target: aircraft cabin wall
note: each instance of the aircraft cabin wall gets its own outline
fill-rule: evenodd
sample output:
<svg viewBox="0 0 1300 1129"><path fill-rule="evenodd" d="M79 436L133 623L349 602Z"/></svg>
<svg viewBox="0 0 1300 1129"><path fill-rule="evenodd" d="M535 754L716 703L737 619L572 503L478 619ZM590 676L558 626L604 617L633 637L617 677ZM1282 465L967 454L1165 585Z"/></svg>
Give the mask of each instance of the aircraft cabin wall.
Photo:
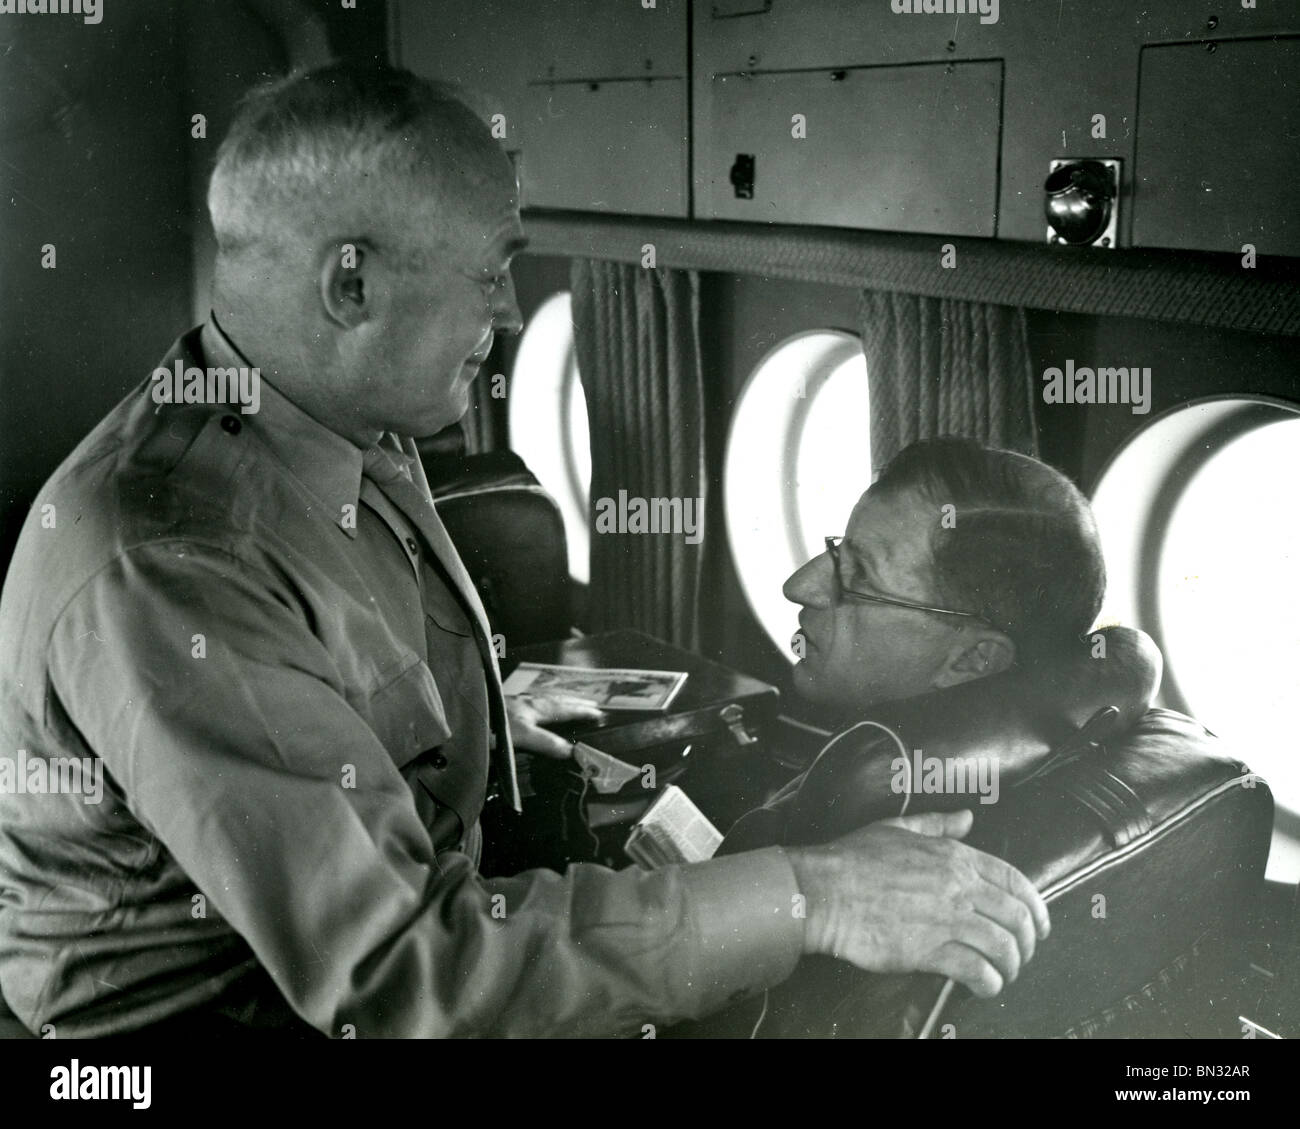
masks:
<svg viewBox="0 0 1300 1129"><path fill-rule="evenodd" d="M1039 404L1037 423L1041 456L1090 492L1113 452L1161 411L1205 395L1254 392L1300 401L1300 380L1294 358L1294 343L1288 338L1134 319L1029 309L1026 316L1034 372L1074 357L1079 363L1127 363L1124 357L1153 368L1151 412L1135 416L1127 405ZM725 487L722 460L732 408L751 374L771 349L798 333L830 328L859 333L857 289L739 275L711 274L703 279L701 320L705 327L704 366L709 414L710 488L719 508ZM708 563L721 600L707 626L706 649L730 663L744 664L769 680L783 684L789 677L789 661L753 620L724 544ZM525 255L513 269L525 325L545 300L569 289L568 261L559 257ZM518 340L502 343L501 368L513 373Z"/></svg>
<svg viewBox="0 0 1300 1129"><path fill-rule="evenodd" d="M745 0L688 5L684 0L613 4L592 0L547 7L502 0L467 7L395 0L391 32L396 56L413 69L482 90L487 114L501 114L506 146L519 154L525 206L611 213L826 225L1034 241L1043 240L1042 184L1053 158L1095 158L1121 161L1120 245L1236 252L1249 241L1263 254L1300 254L1286 162L1276 158L1300 127L1300 105L1286 81L1300 62L1300 14L1279 4L1195 6L1171 0L986 5L995 18L894 13L890 2Z"/></svg>
<svg viewBox="0 0 1300 1129"><path fill-rule="evenodd" d="M995 19L894 13L889 5L835 0L633 4L580 2L549 9L502 0L471 8L396 0L390 26L394 55L412 68L473 87L517 160L526 209L623 217L630 238L639 217L752 222L1044 244L1043 183L1053 159L1096 158L1120 162L1117 246L1276 256L1300 254L1288 168L1278 157L1300 126L1300 101L1286 83L1300 57L1300 15L1273 4L1252 11L1234 3L1200 10L1172 0L1135 7L1124 0L1002 6ZM1042 453L1090 490L1115 448L1155 414L1199 396L1245 391L1295 398L1297 385L1286 338L1200 325L1030 307L1027 318L1034 371L1065 364L1140 365L1152 369L1152 402L1141 416L1123 406L1041 405L1037 424ZM791 334L824 327L859 332L855 289L769 278L753 270L708 273L701 288L712 451L724 448L730 407L763 354ZM754 632L725 553L711 563L740 615L719 615L713 644L724 658L762 655L772 678L786 671L765 634ZM538 301L567 285L562 267L533 255L515 267L521 294ZM720 455L710 470L715 499L722 497Z"/></svg>
<svg viewBox="0 0 1300 1129"><path fill-rule="evenodd" d="M773 226L794 245L822 230L850 245L854 231L880 252L1011 254L1030 272L1045 251L1044 182L1055 161L1097 159L1117 165L1117 220L1104 242L1128 263L1243 275L1259 262L1272 277L1292 278L1300 244L1297 198L1286 158L1300 132L1300 13L1278 6L1210 5L1204 11L1174 0L1002 5L997 19L894 13L887 2L744 0L614 5L585 0L554 10L500 0L472 9L396 0L390 25L394 56L418 71L473 87L518 166L526 215L562 230L519 259L514 271L526 320L569 285L566 252L675 238L683 248L703 232L673 221ZM1091 493L1122 446L1161 413L1204 397L1247 394L1300 402L1292 336L1251 328L1233 309L1269 306L1275 296L1248 283L1222 303L1218 323L1178 312L1197 283L1183 276L1181 293L1098 311L1025 294L1024 305L1032 372L1075 366L1126 366L1150 371L1150 401L1144 405L1036 404L1039 453ZM790 660L772 623L794 618L787 604L761 626L753 583L737 571L742 550L723 536L729 436L745 388L763 359L795 335L826 329L860 334L859 286L792 279L788 261L766 270L760 256L726 269L701 269L701 305L711 529L703 578L711 608L700 643L706 652L788 688ZM1073 274L1069 255L1103 273L1108 250L1057 247L1064 276ZM1066 287L1085 292L1098 281L1080 269ZM506 343L497 360L511 374L519 346ZM1118 600L1135 580L1119 570L1113 578ZM1197 712L1193 701L1175 695L1167 704Z"/></svg>

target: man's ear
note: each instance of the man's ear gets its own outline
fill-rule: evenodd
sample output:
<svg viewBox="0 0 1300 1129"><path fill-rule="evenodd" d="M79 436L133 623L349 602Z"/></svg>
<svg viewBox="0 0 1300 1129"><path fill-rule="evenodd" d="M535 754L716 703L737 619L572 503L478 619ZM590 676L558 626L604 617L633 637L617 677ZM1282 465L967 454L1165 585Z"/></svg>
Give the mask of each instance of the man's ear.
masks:
<svg viewBox="0 0 1300 1129"><path fill-rule="evenodd" d="M949 653L947 660L933 679L934 688L942 688L1000 673L1010 668L1015 663L1016 651L1014 642L1004 633L990 629L983 629L973 638L963 636L958 638Z"/></svg>
<svg viewBox="0 0 1300 1129"><path fill-rule="evenodd" d="M377 287L375 254L372 247L363 240L338 242L325 249L320 268L320 292L322 304L327 318L346 329L354 328L374 316Z"/></svg>

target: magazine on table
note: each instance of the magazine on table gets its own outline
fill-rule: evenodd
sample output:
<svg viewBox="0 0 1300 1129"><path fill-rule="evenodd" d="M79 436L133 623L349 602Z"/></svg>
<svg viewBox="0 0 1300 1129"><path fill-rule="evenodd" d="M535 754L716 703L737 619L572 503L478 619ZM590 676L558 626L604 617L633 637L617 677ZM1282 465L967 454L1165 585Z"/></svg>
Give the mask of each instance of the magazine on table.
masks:
<svg viewBox="0 0 1300 1129"><path fill-rule="evenodd" d="M630 710L659 711L667 709L688 677L687 672L615 668L594 668L523 662L505 680L503 687L506 695L541 694L576 698L604 710Z"/></svg>

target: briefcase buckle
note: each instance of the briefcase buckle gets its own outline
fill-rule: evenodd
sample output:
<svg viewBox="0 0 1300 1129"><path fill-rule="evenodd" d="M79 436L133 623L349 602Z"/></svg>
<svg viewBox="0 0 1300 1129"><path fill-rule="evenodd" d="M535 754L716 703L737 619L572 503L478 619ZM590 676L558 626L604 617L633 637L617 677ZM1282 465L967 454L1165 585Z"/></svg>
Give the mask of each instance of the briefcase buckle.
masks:
<svg viewBox="0 0 1300 1129"><path fill-rule="evenodd" d="M733 703L723 708L720 712L719 716L732 734L738 745L747 746L757 743L758 738L748 732L744 726L744 711L741 705Z"/></svg>

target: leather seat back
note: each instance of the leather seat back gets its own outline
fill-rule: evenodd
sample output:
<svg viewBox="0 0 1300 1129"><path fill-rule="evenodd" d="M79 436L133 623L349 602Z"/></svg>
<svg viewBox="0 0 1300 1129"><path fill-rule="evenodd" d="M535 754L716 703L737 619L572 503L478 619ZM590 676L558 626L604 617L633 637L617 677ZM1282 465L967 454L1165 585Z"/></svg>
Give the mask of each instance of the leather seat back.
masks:
<svg viewBox="0 0 1300 1129"><path fill-rule="evenodd" d="M993 1002L967 998L927 1019L954 1023L963 1034L1082 1035L1104 1032L1111 1018L1165 988L1198 948L1224 937L1247 918L1263 883L1273 824L1273 801L1267 785L1223 749L1220 741L1193 720L1170 710L1154 709L1126 737L1017 790L1014 804L978 819L970 837L972 844L1016 864L1045 895L1052 913L1053 934L1018 981Z"/></svg>
<svg viewBox="0 0 1300 1129"><path fill-rule="evenodd" d="M427 457L423 460L438 512L479 593L494 634L502 635L510 648L566 637L573 622L571 589L564 524L558 506L514 452L498 451L479 455Z"/></svg>
<svg viewBox="0 0 1300 1129"><path fill-rule="evenodd" d="M1262 885L1272 830L1272 798L1266 786L1199 724L1170 710L1145 708L1155 690L1150 642L1120 628L1108 635L1125 661L1082 677L1057 672L1019 705L1015 681L972 683L963 695L945 691L882 707L819 758L800 783L777 802L741 820L723 843L726 852L772 843L822 842L875 819L928 810L971 808L976 819L966 842L1012 863L1034 882L1051 907L1053 931L1012 986L985 1002L930 975L871 975L831 958L805 958L789 981L771 992L760 1036L1059 1036L1097 1033L1116 1013L1138 1005L1178 972L1199 947L1224 935L1245 913ZM969 794L897 790L899 758L918 749L926 756L997 756L1006 753L997 802L985 804ZM756 1017L752 1008L710 1021L716 1034L748 1034ZM1074 727L1091 710L1090 726Z"/></svg>
<svg viewBox="0 0 1300 1129"><path fill-rule="evenodd" d="M959 991L947 995L941 978L931 975L875 976L828 958L806 958L791 979L773 992L762 1036L1003 1037L1056 1037L1104 1032L1110 1020L1166 987L1200 946L1217 941L1244 919L1262 883L1271 835L1273 804L1267 785L1222 751L1219 741L1188 717L1154 708L1126 736L1009 790L996 805L972 804L976 819L966 842L1017 865L1045 896L1052 914L1052 932L1016 982L990 1001ZM934 806L920 796L913 812Z"/></svg>

